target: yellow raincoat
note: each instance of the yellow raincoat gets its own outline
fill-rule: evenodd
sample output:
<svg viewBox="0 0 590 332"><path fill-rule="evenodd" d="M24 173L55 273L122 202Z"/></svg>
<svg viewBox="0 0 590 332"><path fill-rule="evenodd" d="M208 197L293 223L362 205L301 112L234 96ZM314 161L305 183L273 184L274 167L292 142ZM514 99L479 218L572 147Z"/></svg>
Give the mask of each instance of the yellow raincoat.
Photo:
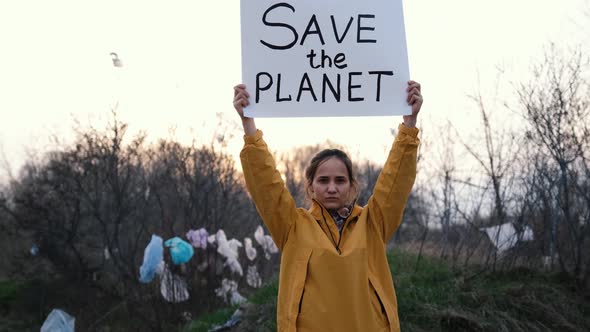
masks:
<svg viewBox="0 0 590 332"><path fill-rule="evenodd" d="M418 129L406 127L402 124L370 199L365 207L355 206L340 234L327 209L314 200L310 209L296 208L294 201L284 184L260 131L244 138L245 144L240 156L247 186L259 213L281 253L277 317L278 331L348 332L399 331L396 296L386 256L386 243L400 225L404 208L416 175L417 148L419 144Z"/></svg>

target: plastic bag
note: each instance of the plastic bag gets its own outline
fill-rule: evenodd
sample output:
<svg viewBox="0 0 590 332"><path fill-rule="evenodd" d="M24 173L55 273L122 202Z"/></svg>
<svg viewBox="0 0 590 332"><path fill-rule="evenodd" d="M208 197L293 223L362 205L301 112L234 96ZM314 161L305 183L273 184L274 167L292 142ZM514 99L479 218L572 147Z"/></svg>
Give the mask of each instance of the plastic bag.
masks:
<svg viewBox="0 0 590 332"><path fill-rule="evenodd" d="M260 288L262 284L262 280L259 274L255 265L251 265L253 266L248 266L247 273L247 284L255 288Z"/></svg>
<svg viewBox="0 0 590 332"><path fill-rule="evenodd" d="M252 261L256 258L257 254L257 252L255 248L254 248L252 244L252 240L249 238L247 236L244 240L246 255L249 260Z"/></svg>
<svg viewBox="0 0 590 332"><path fill-rule="evenodd" d="M37 256L39 253L39 247L35 244L33 244L30 250L30 254L33 256Z"/></svg>
<svg viewBox="0 0 590 332"><path fill-rule="evenodd" d="M42 326L40 332L74 332L75 326L75 318L71 316L65 312L59 309L53 309L48 316Z"/></svg>
<svg viewBox="0 0 590 332"><path fill-rule="evenodd" d="M143 263L140 268L140 276L139 281L143 283L148 283L152 281L160 265L163 260L163 253L162 238L153 234L151 240L144 250L144 256Z"/></svg>
<svg viewBox="0 0 590 332"><path fill-rule="evenodd" d="M163 296L166 301L176 303L182 302L188 300L190 296L188 291L186 282L179 276L174 274L166 267L164 269L163 275L160 286L161 295Z"/></svg>
<svg viewBox="0 0 590 332"><path fill-rule="evenodd" d="M224 278L220 287L215 290L216 295L222 298L224 302L233 305L237 305L243 303L248 300L240 294L237 289L238 286L236 281L227 279Z"/></svg>
<svg viewBox="0 0 590 332"><path fill-rule="evenodd" d="M189 261L192 257L194 253L193 247L188 242L184 241L178 237L173 238L168 240L164 243L166 247L170 247L170 252L173 263L177 265L185 263Z"/></svg>
<svg viewBox="0 0 590 332"><path fill-rule="evenodd" d="M201 228L197 230L189 230L186 235L187 238L195 248L199 248L206 249L207 247L208 233L205 228Z"/></svg>

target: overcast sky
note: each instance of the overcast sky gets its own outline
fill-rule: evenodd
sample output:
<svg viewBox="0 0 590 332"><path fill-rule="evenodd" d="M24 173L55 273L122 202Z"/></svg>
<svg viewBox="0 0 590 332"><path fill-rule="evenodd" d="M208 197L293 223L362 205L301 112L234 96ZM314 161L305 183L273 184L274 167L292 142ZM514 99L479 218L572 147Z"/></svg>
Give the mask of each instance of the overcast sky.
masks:
<svg viewBox="0 0 590 332"><path fill-rule="evenodd" d="M231 104L233 87L241 78L240 48L239 1L55 1L1 1L0 9L0 147L15 170L27 158L26 149L46 150L52 147L47 138L53 134L71 140L73 116L84 123L104 121L117 101L120 117L129 123L131 133L145 129L151 139L167 136L170 127L177 126L177 139L190 141L191 127L202 141L210 140L216 128L218 112L227 120L235 120L236 116ZM413 0L404 2L410 69L412 78L422 83L425 102L421 116L432 124L450 119L460 130L472 128L477 119L466 97L480 85L485 93L496 78L498 65L505 68L509 77L526 77L531 62L539 58L550 40L562 45L577 45L590 36L587 23L590 17L582 13L589 8L587 0L455 0L443 1ZM346 146L354 157L369 158L381 163L391 142L389 128L396 127L402 118L392 117L309 119L258 119L257 123L273 149L288 149L298 145L319 143L328 139ZM227 143L232 154L236 155L242 143L240 131ZM117 52L124 64L123 68L114 68L109 52Z"/></svg>

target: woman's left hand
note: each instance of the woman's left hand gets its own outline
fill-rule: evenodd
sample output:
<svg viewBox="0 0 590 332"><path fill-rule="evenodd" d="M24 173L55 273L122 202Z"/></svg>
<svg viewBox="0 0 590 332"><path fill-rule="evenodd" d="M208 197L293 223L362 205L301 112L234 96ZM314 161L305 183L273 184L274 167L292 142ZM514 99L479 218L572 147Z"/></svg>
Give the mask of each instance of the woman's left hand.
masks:
<svg viewBox="0 0 590 332"><path fill-rule="evenodd" d="M408 104L412 106L412 114L403 116L404 124L407 128L408 127L412 128L416 126L418 113L419 113L423 102L423 98L421 94L421 86L418 82L412 81L408 81L408 87L406 91L408 92L407 99Z"/></svg>

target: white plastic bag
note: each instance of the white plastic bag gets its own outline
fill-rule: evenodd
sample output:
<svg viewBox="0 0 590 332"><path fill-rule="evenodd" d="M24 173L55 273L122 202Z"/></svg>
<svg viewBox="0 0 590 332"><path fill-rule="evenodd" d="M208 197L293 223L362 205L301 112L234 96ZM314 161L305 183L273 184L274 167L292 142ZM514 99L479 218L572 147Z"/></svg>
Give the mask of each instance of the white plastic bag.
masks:
<svg viewBox="0 0 590 332"><path fill-rule="evenodd" d="M75 318L71 316L65 312L59 309L53 309L48 316L42 326L40 332L75 332Z"/></svg>
<svg viewBox="0 0 590 332"><path fill-rule="evenodd" d="M163 277L162 277L160 286L161 294L166 301L176 303L187 301L190 297L187 287L187 283L179 276L174 274L166 267L164 267Z"/></svg>

